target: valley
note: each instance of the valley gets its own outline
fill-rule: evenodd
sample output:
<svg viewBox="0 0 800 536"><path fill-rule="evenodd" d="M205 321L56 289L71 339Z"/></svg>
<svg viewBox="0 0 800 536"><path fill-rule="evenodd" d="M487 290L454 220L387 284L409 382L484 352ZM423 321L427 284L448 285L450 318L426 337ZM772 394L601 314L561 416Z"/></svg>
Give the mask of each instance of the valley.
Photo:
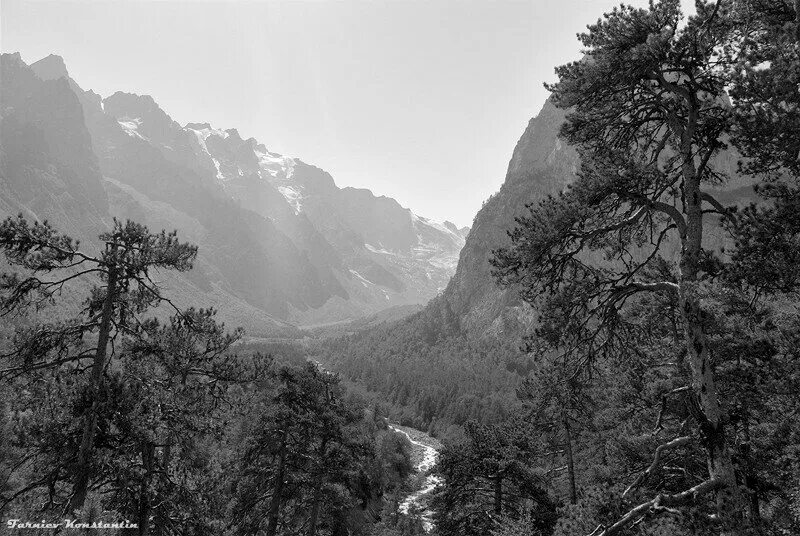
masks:
<svg viewBox="0 0 800 536"><path fill-rule="evenodd" d="M69 64L56 53L28 63L18 51L0 55L0 520L130 522L137 536L782 536L800 533L800 141L800 0L655 0L584 16L589 3L565 0L557 16L544 5L500 1L457 12L418 2L398 24L391 15L405 2L226 2L223 18L216 2L102 5L76 0L101 21L181 14L155 65L141 59L151 43L130 44L128 33L106 44L126 49L137 71L97 58L94 79L83 58ZM552 21L584 27L567 62L545 72L533 58L556 45ZM439 45L420 47L412 31L429 26ZM533 118L529 83L543 90ZM480 206L468 226L456 225L467 209ZM316 158L285 154L282 147L300 147ZM32 28L60 3L44 3ZM213 14L213 32L192 24ZM167 54L169 38L181 41L175 56ZM208 121L233 117L240 127ZM514 141L499 135L516 124Z"/></svg>
<svg viewBox="0 0 800 536"><path fill-rule="evenodd" d="M290 335L294 326L347 322L392 308L422 305L442 290L454 271L469 228L442 223L417 215L390 198L363 189L338 187L328 172L295 158L273 153L253 138L243 139L236 129L217 129L206 123L177 124L150 96L119 92L104 98L79 86L60 57L52 55L26 66L19 55L3 54L3 98L7 106L2 177L0 192L0 215L24 214L48 220L88 242L115 219L134 219L155 228L179 229L183 236L198 243L201 253L190 279L179 277L172 284L179 301L216 306L229 322L245 327L252 336ZM36 156L10 141L30 128L28 113L43 114L45 122L38 125L47 140L32 142ZM12 179L22 173L32 179L25 184ZM56 124L55 117L69 117Z"/></svg>

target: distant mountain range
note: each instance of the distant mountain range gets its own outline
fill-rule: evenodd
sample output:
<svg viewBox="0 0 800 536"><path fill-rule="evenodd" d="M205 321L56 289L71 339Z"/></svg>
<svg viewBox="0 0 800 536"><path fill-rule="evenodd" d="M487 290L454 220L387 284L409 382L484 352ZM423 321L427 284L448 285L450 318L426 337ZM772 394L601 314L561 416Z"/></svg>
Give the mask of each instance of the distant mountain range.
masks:
<svg viewBox="0 0 800 536"><path fill-rule="evenodd" d="M325 324L372 315L388 308L425 303L444 289L454 272L469 229L434 221L415 214L391 198L375 195L367 189L339 188L327 172L300 160L274 153L253 138L243 139L235 129L222 130L205 123L177 124L151 97L119 92L105 98L81 87L69 75L63 59L52 55L27 66L18 54L3 54L0 63L0 217L21 212L32 219L46 219L65 232L90 243L115 217L137 220L154 229L178 229L179 236L201 247L195 269L184 276L164 275L165 285L180 303L216 307L230 324L244 326L252 336L292 336L296 325Z"/></svg>

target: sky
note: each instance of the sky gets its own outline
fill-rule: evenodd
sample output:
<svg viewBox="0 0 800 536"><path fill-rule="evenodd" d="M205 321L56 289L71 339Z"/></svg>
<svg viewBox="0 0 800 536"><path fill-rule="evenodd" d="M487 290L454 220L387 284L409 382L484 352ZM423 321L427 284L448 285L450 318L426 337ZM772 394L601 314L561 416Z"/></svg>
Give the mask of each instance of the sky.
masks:
<svg viewBox="0 0 800 536"><path fill-rule="evenodd" d="M537 114L548 96L542 82L554 81L553 66L581 57L576 34L621 0L181 0L0 0L0 50L20 53L28 64L52 53L62 56L72 77L83 87L106 96L121 91L150 95L178 123L207 122L218 128L237 128L243 137L255 137L272 151L292 156L329 171L339 186L366 187L378 195L389 195L421 216L468 226L484 200L501 187L511 154L529 119ZM633 5L645 5L647 0L632 0Z"/></svg>

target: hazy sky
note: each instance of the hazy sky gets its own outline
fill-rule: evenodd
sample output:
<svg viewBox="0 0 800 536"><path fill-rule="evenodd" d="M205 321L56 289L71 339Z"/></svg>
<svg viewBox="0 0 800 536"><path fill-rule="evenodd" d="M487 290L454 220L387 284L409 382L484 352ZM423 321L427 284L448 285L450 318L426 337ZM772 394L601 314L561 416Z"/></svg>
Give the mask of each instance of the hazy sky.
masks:
<svg viewBox="0 0 800 536"><path fill-rule="evenodd" d="M274 152L295 156L329 171L340 186L368 187L377 194L389 195L419 214L468 226L483 201L500 187L515 144L529 119L538 112L547 96L541 82L553 80L553 66L580 56L575 34L621 0L477 0L275 1L266 0L180 1L106 0L2 0L0 45L4 53L19 51L28 64L53 52L64 57L70 74L81 86L107 96L118 90L151 95L177 122L209 122L220 128L237 128L243 137L253 136Z"/></svg>

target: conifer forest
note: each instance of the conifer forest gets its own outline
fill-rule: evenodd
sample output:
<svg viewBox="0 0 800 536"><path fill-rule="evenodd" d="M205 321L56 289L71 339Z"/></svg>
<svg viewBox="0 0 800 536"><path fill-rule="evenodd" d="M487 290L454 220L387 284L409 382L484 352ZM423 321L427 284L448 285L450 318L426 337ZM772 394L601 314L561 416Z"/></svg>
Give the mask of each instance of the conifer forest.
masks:
<svg viewBox="0 0 800 536"><path fill-rule="evenodd" d="M419 216L391 198L336 184L326 171L205 123L178 124L152 97L120 92L106 97L82 88L59 55L28 64L3 45L0 95L0 533L30 535L251 536L800 536L800 0L649 0L603 10L583 1L576 56L543 81L548 97L514 148L504 181L466 227Z"/></svg>

